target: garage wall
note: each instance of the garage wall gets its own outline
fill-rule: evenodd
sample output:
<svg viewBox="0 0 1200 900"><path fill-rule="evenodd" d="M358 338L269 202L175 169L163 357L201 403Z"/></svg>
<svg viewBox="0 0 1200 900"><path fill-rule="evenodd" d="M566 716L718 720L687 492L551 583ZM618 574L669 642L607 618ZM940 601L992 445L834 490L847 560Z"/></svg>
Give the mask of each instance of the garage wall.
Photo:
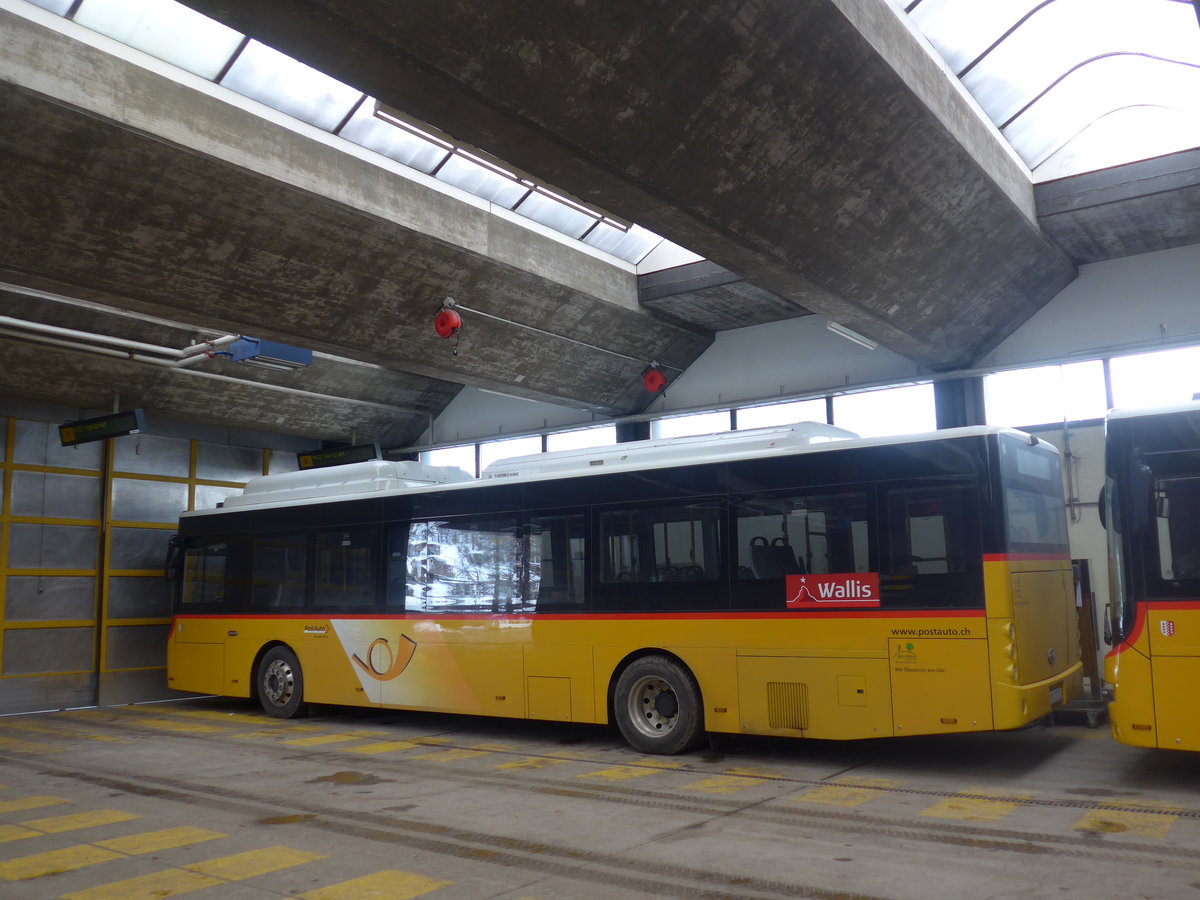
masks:
<svg viewBox="0 0 1200 900"><path fill-rule="evenodd" d="M165 684L165 642L169 626L169 593L162 571L167 545L183 509L209 508L270 468L295 468L294 453L193 438L142 434L63 449L56 427L70 415L50 421L14 416L0 417L0 713L160 699L171 695Z"/></svg>

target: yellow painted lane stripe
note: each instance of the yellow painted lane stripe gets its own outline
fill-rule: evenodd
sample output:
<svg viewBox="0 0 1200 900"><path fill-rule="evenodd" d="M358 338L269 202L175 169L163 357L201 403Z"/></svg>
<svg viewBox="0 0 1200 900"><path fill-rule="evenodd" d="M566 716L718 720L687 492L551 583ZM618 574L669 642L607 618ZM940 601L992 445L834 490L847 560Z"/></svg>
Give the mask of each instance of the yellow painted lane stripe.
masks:
<svg viewBox="0 0 1200 900"><path fill-rule="evenodd" d="M67 803L67 799L51 796L32 796L4 801L0 801L0 813L14 812Z"/></svg>
<svg viewBox="0 0 1200 900"><path fill-rule="evenodd" d="M0 737L0 749L21 753L33 753L40 754L62 752L65 748L39 742L26 741L7 737Z"/></svg>
<svg viewBox="0 0 1200 900"><path fill-rule="evenodd" d="M1097 809L1091 810L1076 823L1073 830L1102 834L1131 833L1147 837L1163 837L1178 818L1179 807L1164 803L1141 802L1136 805L1150 809L1159 809L1163 812L1141 812L1109 807L1128 806L1128 802L1115 798L1100 803Z"/></svg>
<svg viewBox="0 0 1200 900"><path fill-rule="evenodd" d="M0 843L2 843L35 837L43 836L43 832L36 831L22 827L18 825L0 825Z"/></svg>
<svg viewBox="0 0 1200 900"><path fill-rule="evenodd" d="M359 740L356 736L346 735L329 734L308 737L291 739L282 741L283 744L293 746L317 746Z"/></svg>
<svg viewBox="0 0 1200 900"><path fill-rule="evenodd" d="M719 775L706 778L691 784L685 785L682 789L717 794L729 794L764 783L764 779L749 778L742 776Z"/></svg>
<svg viewBox="0 0 1200 900"><path fill-rule="evenodd" d="M419 745L411 741L401 740L402 741L383 742L379 742L362 745L357 747L345 748L343 752L371 755L396 751L413 749Z"/></svg>
<svg viewBox="0 0 1200 900"><path fill-rule="evenodd" d="M431 752L410 757L410 759L442 763L467 759L485 755L487 751L460 749L449 749L445 750L435 750Z"/></svg>
<svg viewBox="0 0 1200 900"><path fill-rule="evenodd" d="M182 722L160 717L147 717L140 720L137 725L164 731L184 733L211 734L220 734L227 733L227 729L218 726L189 722Z"/></svg>
<svg viewBox="0 0 1200 900"><path fill-rule="evenodd" d="M94 811L27 821L20 823L24 826L49 834L54 834L108 824L113 824L141 818L138 814L115 810L98 810Z"/></svg>
<svg viewBox="0 0 1200 900"><path fill-rule="evenodd" d="M882 790L901 786L903 782L880 778L845 777L832 784L820 786L805 792L793 798L796 802L814 803L852 807L860 805L879 796Z"/></svg>
<svg viewBox="0 0 1200 900"><path fill-rule="evenodd" d="M94 842L97 846L129 855L139 855L226 837L224 834L188 826L154 831Z"/></svg>
<svg viewBox="0 0 1200 900"><path fill-rule="evenodd" d="M1027 800L1033 796L1032 792L999 790L988 788L970 788L959 792L956 796L947 798L920 812L920 816L965 821L994 821L1004 817L1019 808L1022 800Z"/></svg>
<svg viewBox="0 0 1200 900"><path fill-rule="evenodd" d="M300 900L358 900L369 897L373 900L410 900L454 883L436 880L412 873L398 870L387 870L300 894Z"/></svg>
<svg viewBox="0 0 1200 900"><path fill-rule="evenodd" d="M168 870L62 895L64 900L160 900L186 893L224 884L220 879L180 870Z"/></svg>
<svg viewBox="0 0 1200 900"><path fill-rule="evenodd" d="M532 769L543 768L550 765L561 765L571 761L566 759L542 757L527 757L498 764L495 768L503 770L528 769Z"/></svg>
<svg viewBox="0 0 1200 900"><path fill-rule="evenodd" d="M0 879L10 881L25 880L78 869L115 859L122 858L121 854L88 845L80 845L73 847L17 858L0 863Z"/></svg>
<svg viewBox="0 0 1200 900"><path fill-rule="evenodd" d="M668 761L657 758L645 758L627 766L616 766L575 776L581 778L595 778L613 781L628 780L653 775L662 770L677 769L682 767L685 763Z"/></svg>
<svg viewBox="0 0 1200 900"><path fill-rule="evenodd" d="M228 881L236 881L326 858L325 854L320 854L297 850L282 846L277 846L232 855L182 867L189 871L211 876Z"/></svg>

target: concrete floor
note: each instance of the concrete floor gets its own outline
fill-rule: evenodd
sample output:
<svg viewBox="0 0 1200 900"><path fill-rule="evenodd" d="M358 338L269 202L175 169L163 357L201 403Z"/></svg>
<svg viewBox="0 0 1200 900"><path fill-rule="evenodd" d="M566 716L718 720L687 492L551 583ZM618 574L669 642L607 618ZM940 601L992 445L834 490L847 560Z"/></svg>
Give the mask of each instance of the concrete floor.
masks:
<svg viewBox="0 0 1200 900"><path fill-rule="evenodd" d="M926 900L977 898L1200 898L1200 767L1194 754L1136 750L1112 743L1105 730L1063 725L1011 733L836 743L741 739L674 759L641 757L604 728L419 714L322 709L313 717L283 722L266 718L247 702L193 701L0 718L0 897L145 900L188 894L223 900L298 897L320 900L430 898L434 900L555 900L559 898L784 898Z"/></svg>

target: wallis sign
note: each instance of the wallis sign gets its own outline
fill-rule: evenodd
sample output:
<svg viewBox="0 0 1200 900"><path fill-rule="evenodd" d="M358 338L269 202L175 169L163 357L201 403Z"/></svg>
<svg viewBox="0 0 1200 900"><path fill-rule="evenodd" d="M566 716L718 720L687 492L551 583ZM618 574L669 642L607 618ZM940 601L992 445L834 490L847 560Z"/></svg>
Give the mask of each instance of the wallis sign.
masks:
<svg viewBox="0 0 1200 900"><path fill-rule="evenodd" d="M788 609L809 609L857 607L861 608L880 607L879 574L874 572L857 573L843 573L790 575L786 577L787 605Z"/></svg>

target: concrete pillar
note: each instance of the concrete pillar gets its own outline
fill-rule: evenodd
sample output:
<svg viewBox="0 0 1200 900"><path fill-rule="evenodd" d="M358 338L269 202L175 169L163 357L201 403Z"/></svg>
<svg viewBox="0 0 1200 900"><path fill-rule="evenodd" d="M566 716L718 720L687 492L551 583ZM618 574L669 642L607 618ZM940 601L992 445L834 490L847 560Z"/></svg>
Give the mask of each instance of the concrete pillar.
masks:
<svg viewBox="0 0 1200 900"><path fill-rule="evenodd" d="M650 421L618 423L616 423L616 442L619 443L642 440L646 440L650 438Z"/></svg>
<svg viewBox="0 0 1200 900"><path fill-rule="evenodd" d="M938 429L987 424L986 420L982 377L977 377L965 378L934 382L936 419Z"/></svg>

